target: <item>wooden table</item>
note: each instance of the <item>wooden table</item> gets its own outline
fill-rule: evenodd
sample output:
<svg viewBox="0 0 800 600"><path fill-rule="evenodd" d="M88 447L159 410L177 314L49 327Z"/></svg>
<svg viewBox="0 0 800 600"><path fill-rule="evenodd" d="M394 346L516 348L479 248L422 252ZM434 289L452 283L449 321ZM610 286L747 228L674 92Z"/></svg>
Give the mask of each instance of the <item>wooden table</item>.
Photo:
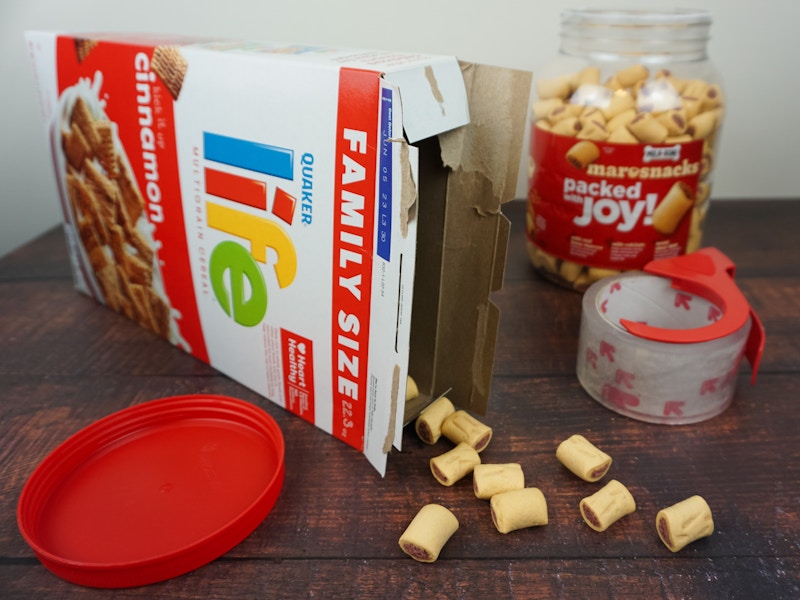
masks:
<svg viewBox="0 0 800 600"><path fill-rule="evenodd" d="M529 484L541 488L548 501L549 525L501 535L492 524L487 502L474 498L469 477L449 489L437 484L428 470L428 460L448 447L422 445L411 427L405 431L403 452L394 451L383 480L360 454L73 290L62 232L57 228L0 260L0 598L109 598L123 594L79 587L55 577L40 564L17 530L15 511L21 488L37 464L69 435L111 412L155 398L188 393L228 394L259 404L278 421L286 438L286 476L283 491L272 513L255 532L229 553L196 571L158 584L124 591L126 597L157 598L606 598L800 598L800 201L716 201L709 218L705 244L719 247L737 263L737 282L767 327L767 343L757 383L751 387L749 365L741 368L735 403L721 416L700 424L677 427L650 425L617 415L591 400L574 376L581 297L538 278L529 265L523 245L524 204L520 202L506 208L514 224L504 288L495 298L503 311L490 410L483 420L493 427L495 437L483 456L485 462L521 462ZM601 534L592 530L580 518L577 502L600 487L577 480L554 458L557 443L574 433L583 433L615 458L609 476L623 481L634 494L639 509ZM419 508L427 502L442 502L458 516L461 525L435 564L420 564L402 554L397 539ZM713 509L716 532L673 555L660 541L653 525L656 511L693 494L702 494Z"/></svg>

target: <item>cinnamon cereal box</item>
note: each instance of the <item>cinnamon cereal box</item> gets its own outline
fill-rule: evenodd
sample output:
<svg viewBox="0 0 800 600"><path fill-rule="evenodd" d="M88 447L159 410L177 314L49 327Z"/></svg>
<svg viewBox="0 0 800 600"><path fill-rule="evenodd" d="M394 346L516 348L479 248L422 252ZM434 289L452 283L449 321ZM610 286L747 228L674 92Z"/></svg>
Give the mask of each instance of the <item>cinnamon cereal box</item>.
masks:
<svg viewBox="0 0 800 600"><path fill-rule="evenodd" d="M467 178L477 149L465 134L470 122L470 66L451 57L262 43L138 35L66 35L31 31L27 36L64 216L64 226L77 288L365 454L382 475L391 446L400 447L403 425L410 417L404 394L412 355L421 361L422 398L432 398L445 383L433 374L437 336L444 335L438 307L414 309L434 315L434 330L420 333L419 353L412 347L412 307L421 285L434 285L426 294L446 295L440 277L426 283L415 275L426 240L441 245L447 225L432 215L429 230L419 235L426 201L435 215L448 204L449 186L458 187L457 173ZM468 199L473 220L489 235L477 250L489 257L485 271L460 274L485 281L475 291L486 314L467 341L483 378L491 367L496 321L488 293L499 287L508 228L499 206L514 194L504 183L486 199ZM501 153L487 179L505 182L509 164L519 160L515 132L508 131L510 152ZM485 409L487 390L464 389L463 403ZM498 69L527 102L526 76ZM470 219L463 210L450 224L468 232ZM429 170L431 182L445 182L428 195L423 188ZM502 109L524 119L525 104ZM440 250L430 259L441 266L446 255Z"/></svg>

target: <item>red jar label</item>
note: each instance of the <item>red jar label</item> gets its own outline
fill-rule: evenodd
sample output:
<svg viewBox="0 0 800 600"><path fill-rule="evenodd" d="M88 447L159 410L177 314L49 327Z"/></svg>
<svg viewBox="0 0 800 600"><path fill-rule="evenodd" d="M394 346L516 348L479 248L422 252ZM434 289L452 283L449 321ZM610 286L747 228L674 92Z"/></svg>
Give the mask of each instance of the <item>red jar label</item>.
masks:
<svg viewBox="0 0 800 600"><path fill-rule="evenodd" d="M593 267L623 270L640 268L653 259L676 256L684 253L688 239L693 207L701 171L703 140L671 144L626 144L591 141L553 134L534 125L532 133L531 152L535 167L529 190L529 202L533 217L533 229L528 231L529 239L543 251L562 259Z"/></svg>

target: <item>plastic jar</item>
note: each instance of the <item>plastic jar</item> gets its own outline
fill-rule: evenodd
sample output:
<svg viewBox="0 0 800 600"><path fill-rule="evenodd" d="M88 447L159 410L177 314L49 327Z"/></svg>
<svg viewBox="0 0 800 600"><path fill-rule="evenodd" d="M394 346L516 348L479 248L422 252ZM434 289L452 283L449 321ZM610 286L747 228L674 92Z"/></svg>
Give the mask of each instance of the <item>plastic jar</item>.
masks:
<svg viewBox="0 0 800 600"><path fill-rule="evenodd" d="M716 145L723 119L724 99L717 72L706 55L712 16L708 12L692 10L650 11L571 10L563 12L560 54L536 79L536 98L532 106L527 232L529 255L534 266L549 279L580 291L599 278L642 267L651 260L692 252L700 247L709 200Z"/></svg>

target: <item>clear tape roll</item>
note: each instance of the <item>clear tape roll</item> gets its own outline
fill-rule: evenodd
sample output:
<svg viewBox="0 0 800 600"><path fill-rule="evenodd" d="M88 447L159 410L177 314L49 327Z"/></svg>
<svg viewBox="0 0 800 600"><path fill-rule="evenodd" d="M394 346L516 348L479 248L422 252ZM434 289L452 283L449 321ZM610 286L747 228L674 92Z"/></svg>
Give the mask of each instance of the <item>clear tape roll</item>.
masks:
<svg viewBox="0 0 800 600"><path fill-rule="evenodd" d="M706 420L724 411L733 400L738 372L752 323L750 317L742 327L728 335L707 341L694 343L660 342L636 336L622 326L619 320L624 319L666 329L691 329L706 326L721 316L721 309L705 298L672 288L670 279L639 272L630 272L596 282L584 293L577 363L577 376L584 389L599 403L616 412L643 421L668 424L685 424Z"/></svg>

